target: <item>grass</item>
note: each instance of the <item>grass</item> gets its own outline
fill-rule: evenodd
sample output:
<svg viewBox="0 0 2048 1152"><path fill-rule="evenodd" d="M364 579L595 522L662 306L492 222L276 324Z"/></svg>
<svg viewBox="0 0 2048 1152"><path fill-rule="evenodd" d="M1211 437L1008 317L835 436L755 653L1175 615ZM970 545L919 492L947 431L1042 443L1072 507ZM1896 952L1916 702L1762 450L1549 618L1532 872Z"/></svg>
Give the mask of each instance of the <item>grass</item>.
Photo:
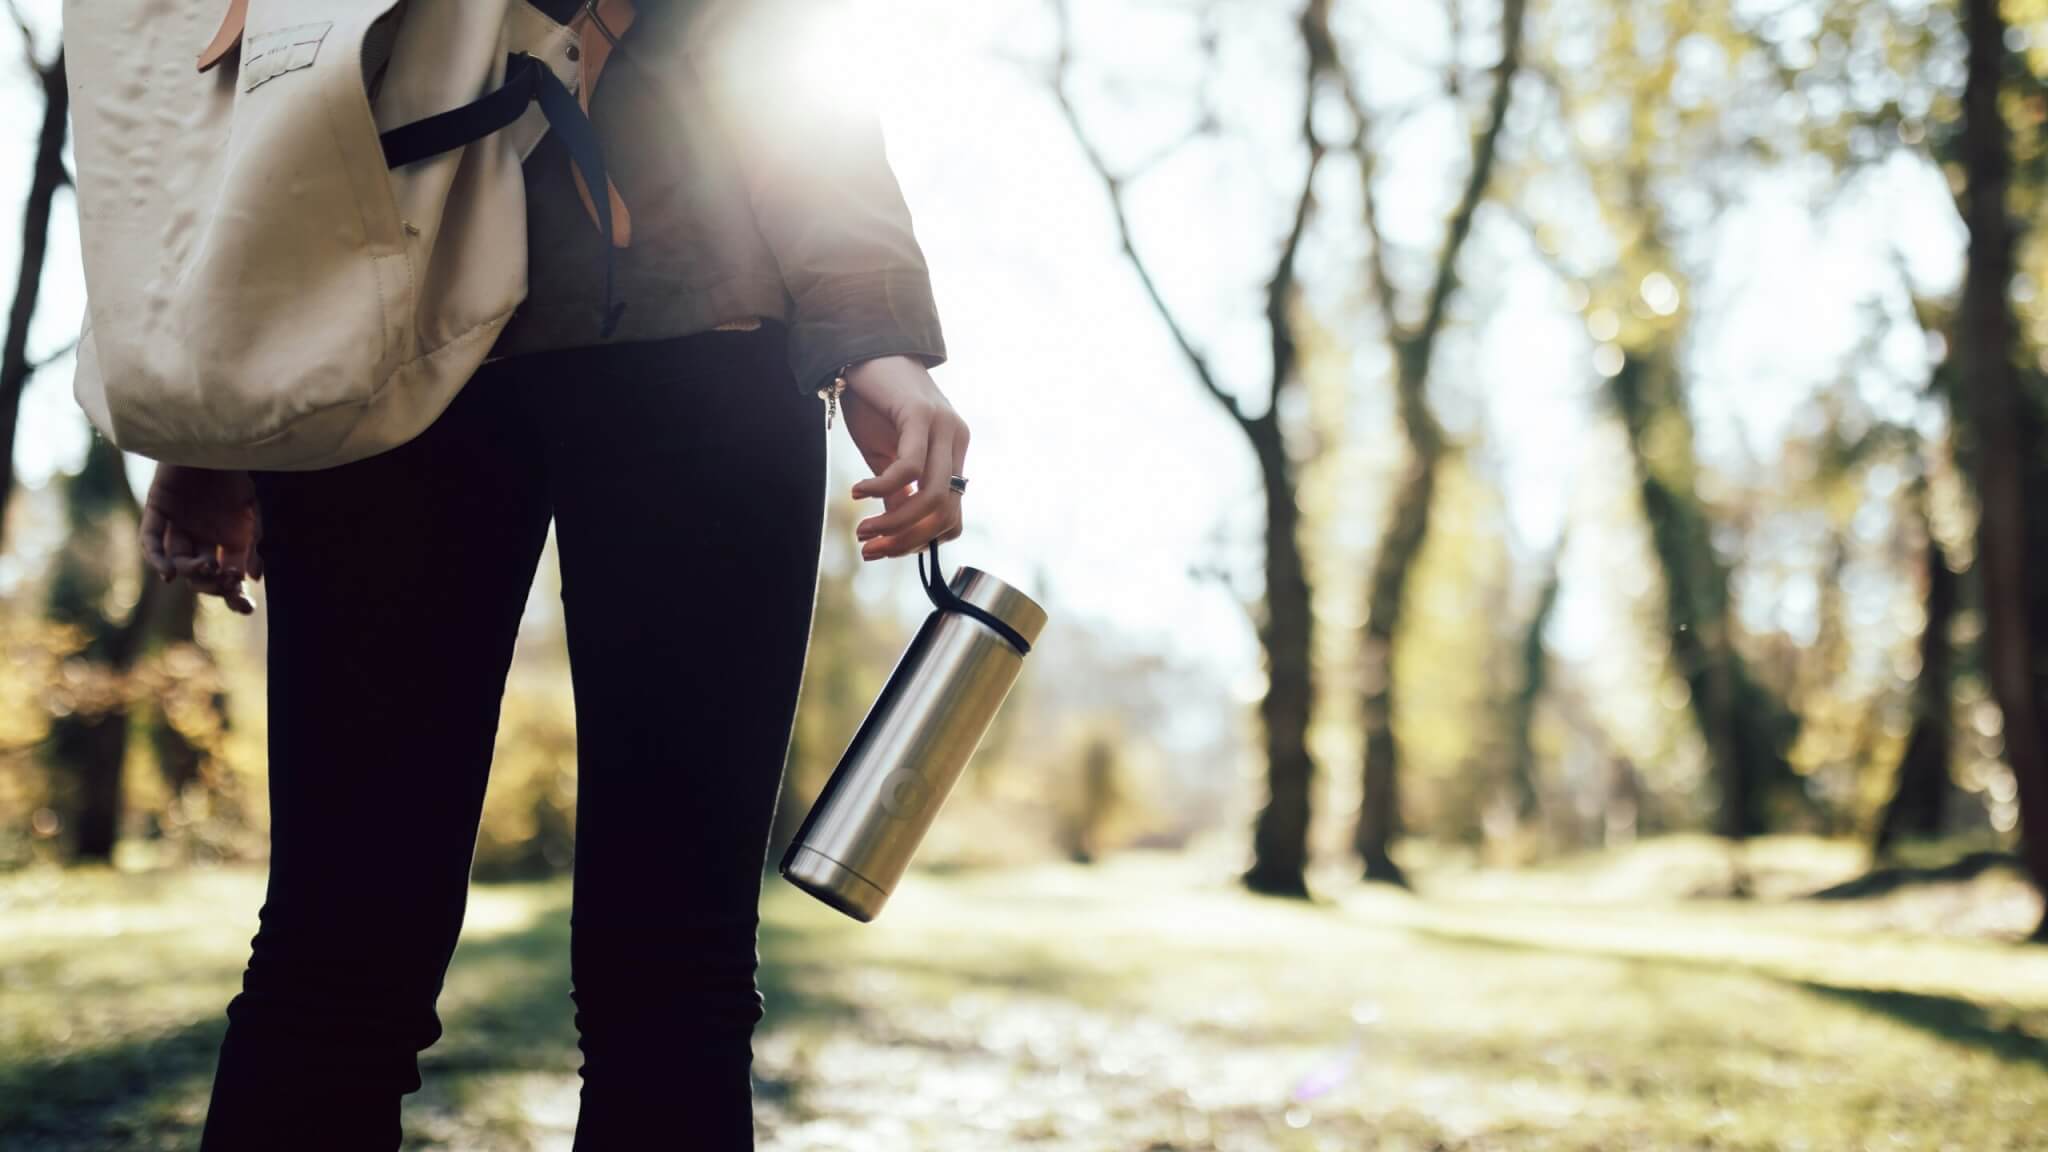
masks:
<svg viewBox="0 0 2048 1152"><path fill-rule="evenodd" d="M1420 898L1330 883L1317 906L1242 896L1221 866L1135 855L1090 870L1062 866L913 877L876 925L857 926L771 881L762 932L770 1016L756 1044L762 1147L783 1150L1339 1150L2048 1149L2048 952L2000 938L2029 925L2037 904L2009 875L1854 902L1683 899L1711 854L1684 844L1517 874L1425 869ZM212 1053L262 890L259 875L219 871L178 875L30 874L0 879L0 1147L50 1151L189 1148L202 1118ZM425 1059L427 1088L406 1106L410 1148L566 1149L576 1109L575 1053L566 997L566 885L479 887L442 1007L448 1035ZM1808 873L1818 889L1837 865L1825 847L1791 867L1760 851L1760 876Z"/></svg>

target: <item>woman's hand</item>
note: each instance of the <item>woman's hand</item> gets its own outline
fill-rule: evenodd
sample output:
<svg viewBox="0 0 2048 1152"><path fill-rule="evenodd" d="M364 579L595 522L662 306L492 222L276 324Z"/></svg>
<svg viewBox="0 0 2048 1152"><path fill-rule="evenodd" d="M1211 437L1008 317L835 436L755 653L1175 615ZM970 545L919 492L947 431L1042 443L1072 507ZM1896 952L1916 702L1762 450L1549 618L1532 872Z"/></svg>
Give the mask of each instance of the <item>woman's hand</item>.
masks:
<svg viewBox="0 0 2048 1152"><path fill-rule="evenodd" d="M220 596L234 612L249 616L255 609L243 590L243 577L261 580L264 571L258 546L261 535L260 519L252 483L246 472L209 470L172 465L159 465L141 515L141 541L147 563L167 583L182 577L200 594Z"/></svg>
<svg viewBox="0 0 2048 1152"><path fill-rule="evenodd" d="M845 371L846 390L841 398L848 432L875 475L853 486L855 499L882 498L885 512L862 521L856 528L864 561L906 556L919 552L934 540L949 541L960 536L962 523L961 497L949 486L952 476L963 475L970 431L939 390L924 366L911 357L890 356L864 362Z"/></svg>

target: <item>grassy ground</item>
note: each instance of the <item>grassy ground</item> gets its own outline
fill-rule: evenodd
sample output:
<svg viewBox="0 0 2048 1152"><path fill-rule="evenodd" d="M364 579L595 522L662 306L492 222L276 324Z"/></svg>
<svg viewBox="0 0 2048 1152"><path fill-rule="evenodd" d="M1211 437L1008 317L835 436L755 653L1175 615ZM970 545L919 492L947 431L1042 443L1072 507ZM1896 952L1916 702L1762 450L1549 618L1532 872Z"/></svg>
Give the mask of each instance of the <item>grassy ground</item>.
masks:
<svg viewBox="0 0 2048 1152"><path fill-rule="evenodd" d="M1346 888L1316 907L1239 896L1220 871L1178 860L1132 857L1101 866L914 877L876 925L856 926L771 883L763 941L771 1016L756 1046L763 1147L786 1150L1309 1150L2048 1149L2048 951L1998 939L2031 923L2033 898L2006 876L1854 904L1676 899L1671 876L1706 859L1690 848L1518 874L1426 873L1427 898ZM46 873L0 878L0 1148L57 1152L190 1147L201 1118L212 1052L260 896L260 877L234 872L160 876ZM407 1105L412 1148L566 1149L577 1099L567 997L564 885L480 888L443 1005L448 1037L426 1058L427 1089Z"/></svg>

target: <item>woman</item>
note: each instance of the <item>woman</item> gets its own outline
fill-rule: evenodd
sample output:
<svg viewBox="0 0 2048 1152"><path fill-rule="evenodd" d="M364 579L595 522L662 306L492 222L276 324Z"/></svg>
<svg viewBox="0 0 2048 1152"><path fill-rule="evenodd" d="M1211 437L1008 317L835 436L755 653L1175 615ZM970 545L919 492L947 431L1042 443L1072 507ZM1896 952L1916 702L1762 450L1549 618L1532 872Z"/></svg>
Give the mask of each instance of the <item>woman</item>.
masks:
<svg viewBox="0 0 2048 1152"><path fill-rule="evenodd" d="M551 519L557 530L578 732L579 777L571 973L584 1079L577 1149L750 1148L749 1039L762 1007L754 983L757 904L767 838L807 645L823 516L828 392L874 475L852 491L885 507L858 527L865 560L907 556L959 532L967 431L927 374L945 354L923 260L873 123L847 119L791 53L804 30L788 3L643 3L636 19L612 2L599 8L624 45L590 106L614 184L631 213L632 243L615 254L623 320L611 341L598 336L603 239L590 224L566 152L550 140L528 159L531 295L482 370L427 433L396 451L329 471L246 475L162 467L151 489L141 531L153 566L249 613L243 577L265 580L269 600L270 882L242 991L231 1004L203 1144L205 1150L396 1148L401 1096L420 1087L416 1056L439 1036L435 1000L457 939L502 692L523 605ZM537 4L563 23L577 16L576 0Z"/></svg>

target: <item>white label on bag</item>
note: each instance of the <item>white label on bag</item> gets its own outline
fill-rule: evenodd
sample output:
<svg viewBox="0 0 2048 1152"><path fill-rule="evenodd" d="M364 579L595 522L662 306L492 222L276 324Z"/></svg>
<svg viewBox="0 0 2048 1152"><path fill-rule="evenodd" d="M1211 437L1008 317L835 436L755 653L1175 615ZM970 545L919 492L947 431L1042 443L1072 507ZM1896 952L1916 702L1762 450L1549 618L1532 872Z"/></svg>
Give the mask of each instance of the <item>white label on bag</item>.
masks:
<svg viewBox="0 0 2048 1152"><path fill-rule="evenodd" d="M248 92L286 73L312 67L332 25L331 21L282 29L247 38L243 46L242 91Z"/></svg>

